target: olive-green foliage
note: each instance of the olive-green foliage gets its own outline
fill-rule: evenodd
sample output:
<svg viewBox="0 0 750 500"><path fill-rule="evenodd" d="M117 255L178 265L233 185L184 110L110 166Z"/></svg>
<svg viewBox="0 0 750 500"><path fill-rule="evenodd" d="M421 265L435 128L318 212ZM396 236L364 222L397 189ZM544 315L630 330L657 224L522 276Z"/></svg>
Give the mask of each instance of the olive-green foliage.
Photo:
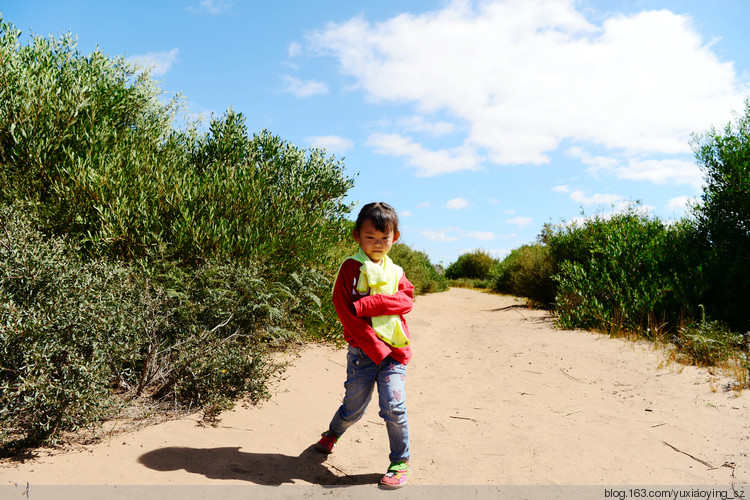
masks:
<svg viewBox="0 0 750 500"><path fill-rule="evenodd" d="M529 298L534 303L544 306L550 306L554 301L556 288L552 276L555 271L555 264L547 246L540 243L530 245L524 245L512 251L492 272L492 287L495 292Z"/></svg>
<svg viewBox="0 0 750 500"><path fill-rule="evenodd" d="M278 272L285 274L301 266L328 269L334 265L330 249L349 236L344 218L352 208L341 201L353 182L344 176L344 165L319 150L306 152L266 132L248 138L243 117L230 111L220 120L212 120L210 132L193 140L183 135L194 169L179 172L173 193L177 198L161 207L171 216L172 226L166 230L177 238L176 247L186 253L203 255L222 254L272 263Z"/></svg>
<svg viewBox="0 0 750 500"><path fill-rule="evenodd" d="M129 292L120 286L109 288L110 284L124 285L123 270L100 263L81 263L68 243L61 239L48 240L18 219L9 220L5 209L0 218L0 449L9 442L39 442L63 429L74 428L100 418L113 403L108 387L111 383L106 359L113 353L106 347L110 336L115 336L128 327L119 323L123 315L119 308L120 299Z"/></svg>
<svg viewBox="0 0 750 500"><path fill-rule="evenodd" d="M176 98L164 105L158 99L160 92L154 81L121 58L111 59L97 51L87 57L79 54L70 35L57 40L34 37L30 46L18 45L19 31L2 22L0 32L0 200L7 203L22 199L42 202L34 205L44 230L82 240L92 255L179 260L194 265L210 258L232 257L263 262L270 272L282 275L301 266L323 268L330 265L326 250L345 236L342 222L351 207L341 201L353 182L343 175L343 164L317 150L306 152L265 131L250 137L243 116L230 110L221 118L212 118L209 131L201 134L195 126L179 132L170 126L180 103Z"/></svg>
<svg viewBox="0 0 750 500"><path fill-rule="evenodd" d="M169 124L177 107L177 99L162 105L158 100L159 90L147 74L136 75L134 68L122 58L111 59L98 51L86 57L75 51L75 41L70 34L59 39L34 37L28 47L19 44L20 31L0 19L0 200L8 202L21 199L43 202L35 205L44 224L59 234L72 232L98 239L109 237L108 243L125 249L136 245L156 245L153 239L131 235L127 229L140 223L139 234L153 231L147 224L151 190L142 188L162 177L162 170L175 167L175 159L165 152L170 132Z"/></svg>
<svg viewBox="0 0 750 500"><path fill-rule="evenodd" d="M555 307L559 324L564 327L587 328L616 333L622 330L641 332L648 336L679 326L679 320L690 314L695 292L694 282L699 256L695 252L695 245L689 246L691 232L687 224L668 226L656 218L651 218L639 212L635 206L607 218L597 216L586 220L582 225L545 226L541 241L547 245L558 270L554 278L557 282Z"/></svg>
<svg viewBox="0 0 750 500"><path fill-rule="evenodd" d="M491 277L486 279L468 278L459 278L450 280L449 283L450 287L461 288L477 289L482 290L493 289L493 283Z"/></svg>
<svg viewBox="0 0 750 500"><path fill-rule="evenodd" d="M483 250L478 249L472 252L460 255L457 260L449 265L445 272L445 276L449 279L469 278L472 279L484 279L488 278L492 269L497 265L498 261L487 252Z"/></svg>
<svg viewBox="0 0 750 500"><path fill-rule="evenodd" d="M253 266L208 262L187 276L181 268L162 269L157 273L103 259L82 260L75 244L61 237L48 238L37 231L21 212L2 207L0 218L0 450L52 440L62 431L77 428L111 415L117 390L125 396L149 395L187 405L209 407L245 394L255 401L266 396L266 381L274 369L267 355L268 346L296 333L292 320L308 292L301 277L296 277L301 287L293 290L283 284L264 279Z"/></svg>
<svg viewBox="0 0 750 500"><path fill-rule="evenodd" d="M123 398L145 395L211 411L225 407L230 399L246 394L252 399L263 397L273 368L267 348L294 341L303 329L327 331L335 318L327 305L337 247L349 236L345 217L351 208L342 201L353 180L344 176L342 163L316 150L305 152L265 131L249 136L242 115L229 110L223 117L212 119L207 133L192 125L181 131L171 127L180 99L160 103L160 91L148 74L140 73L122 58L111 58L97 51L86 57L77 51L72 37L32 38L28 46L19 44L20 32L0 19L0 189L2 272L0 335L0 445L4 448L53 440L61 432L107 417L118 390Z"/></svg>
<svg viewBox="0 0 750 500"><path fill-rule="evenodd" d="M697 159L705 174L705 185L701 201L693 211L703 245L711 251L704 264L706 293L703 300L709 315L715 319L720 319L736 330L745 331L750 329L750 309L747 305L750 301L750 98L745 103L745 115L738 117L734 124L728 124L721 132L713 128L704 134L694 136L692 145Z"/></svg>
<svg viewBox="0 0 750 500"><path fill-rule="evenodd" d="M446 278L436 270L434 266L430 263L429 257L423 252L412 249L405 244L398 243L393 246L389 256L400 266L404 269L404 273L415 287L415 295L420 295L444 291L448 289L448 282Z"/></svg>

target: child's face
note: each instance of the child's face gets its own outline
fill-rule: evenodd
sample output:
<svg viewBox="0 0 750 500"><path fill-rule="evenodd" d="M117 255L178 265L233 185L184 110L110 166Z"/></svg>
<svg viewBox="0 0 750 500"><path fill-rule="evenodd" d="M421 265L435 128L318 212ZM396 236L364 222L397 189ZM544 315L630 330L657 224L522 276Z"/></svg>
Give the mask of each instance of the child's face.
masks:
<svg viewBox="0 0 750 500"><path fill-rule="evenodd" d="M365 220L361 226L360 231L354 230L353 234L354 238L368 257L375 263L379 263L391 249L393 244L398 240L400 233L390 230L387 232L383 232L376 229L370 220Z"/></svg>

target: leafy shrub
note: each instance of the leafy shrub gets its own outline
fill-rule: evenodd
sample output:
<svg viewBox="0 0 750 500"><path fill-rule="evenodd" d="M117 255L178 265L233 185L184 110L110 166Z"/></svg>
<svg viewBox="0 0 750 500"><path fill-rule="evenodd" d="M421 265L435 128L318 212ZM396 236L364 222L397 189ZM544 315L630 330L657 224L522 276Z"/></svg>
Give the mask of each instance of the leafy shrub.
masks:
<svg viewBox="0 0 750 500"><path fill-rule="evenodd" d="M454 279L449 282L451 287L460 288L465 288L483 290L487 290L492 289L492 283L491 279L479 279L463 278Z"/></svg>
<svg viewBox="0 0 750 500"><path fill-rule="evenodd" d="M698 162L705 174L705 184L701 201L693 210L699 235L704 246L710 250L703 262L705 291L703 301L710 316L723 320L731 327L739 331L750 331L750 310L746 305L750 299L750 98L745 103L744 116L738 116L734 124L728 124L721 132L713 128L704 134L694 136L692 144Z"/></svg>
<svg viewBox="0 0 750 500"><path fill-rule="evenodd" d="M472 252L460 255L457 260L449 265L445 271L446 278L451 279L465 278L478 279L484 279L488 278L491 270L497 265L498 261L487 252L479 249Z"/></svg>
<svg viewBox="0 0 750 500"><path fill-rule="evenodd" d="M330 249L349 238L348 225L344 218L352 207L341 201L354 182L343 175L344 164L326 156L321 150L304 151L265 131L248 138L243 117L230 111L220 120L212 120L211 132L188 145L196 168L180 171L171 194L177 198L173 208L169 203L159 207L171 215L172 225L165 230L174 236L181 254L206 256L219 255L252 259L269 265L281 276L302 267L314 267L321 270L331 269L336 264ZM231 137L232 143L224 144L225 137Z"/></svg>
<svg viewBox="0 0 750 500"><path fill-rule="evenodd" d="M165 105L158 101L159 90L148 74L135 74L135 68L122 58L111 59L98 51L86 57L75 51L75 39L68 34L59 39L34 37L28 46L19 45L20 31L0 19L0 166L0 199L9 202L20 199L42 202L34 205L46 227L59 234L73 233L108 239L107 244L135 249L136 245L155 246L158 231L148 225L147 210L134 210L138 203L148 203L152 189L140 190L147 185L164 180L163 170L175 167L175 157L169 153L170 122L179 105L177 97ZM101 225L122 225L119 231L103 231ZM141 225L136 235L132 234L139 220Z"/></svg>
<svg viewBox="0 0 750 500"><path fill-rule="evenodd" d="M392 249L389 255L397 264L403 268L405 274L415 287L415 295L420 295L444 291L448 289L448 282L446 278L436 270L434 266L430 263L429 258L424 252L414 250L405 244L397 243Z"/></svg>
<svg viewBox="0 0 750 500"><path fill-rule="evenodd" d="M308 282L317 280L316 276L293 275L298 286L293 290L281 283L266 280L254 266L209 262L189 274L176 266L147 269L102 260L81 260L77 246L63 238L45 238L17 209L0 209L0 336L0 450L52 441L63 431L82 427L110 416L117 407L117 392L127 397L148 396L208 410L227 407L237 397L246 396L255 401L266 397L268 378L277 370L268 355L269 348L298 339L298 318L311 317L317 297Z"/></svg>
<svg viewBox="0 0 750 500"><path fill-rule="evenodd" d="M223 117L211 119L209 132L199 133L194 126L180 132L172 128L173 117L179 109L179 98L162 105L155 81L121 58L111 59L98 51L86 57L76 51L74 39L68 35L58 40L33 37L30 47L18 44L20 32L0 21L0 201L28 200L38 202L32 206L45 232L68 235L84 243L91 254L111 257L180 260L195 266L208 259L229 257L262 262L267 271L281 277L302 266L324 269L331 265L327 250L346 236L344 219L351 207L341 201L353 182L343 175L343 164L317 150L305 152L266 131L249 136L243 116L229 109Z"/></svg>
<svg viewBox="0 0 750 500"><path fill-rule="evenodd" d="M108 389L112 382L108 364L111 352L106 345L107 338L116 334L124 326L116 323L122 316L117 302L127 292L121 285L127 285L123 269L98 263L83 263L76 256L75 249L63 239L48 240L17 218L9 219L7 209L0 216L0 361L0 449L7 443L39 443L65 429L74 429L100 418L108 412L114 402Z"/></svg>
<svg viewBox="0 0 750 500"><path fill-rule="evenodd" d="M321 296L329 286L325 272L330 264L330 249L341 240L349 207L341 202L352 181L343 176L343 165L319 151L304 152L265 131L250 138L241 115L229 111L220 119L212 119L209 132L200 134L194 126L179 132L171 127L180 99L162 104L156 83L120 57L112 59L99 52L81 56L70 34L59 39L33 37L29 46L19 44L20 32L0 19L0 205L23 207L23 213L3 210L4 238L1 334L2 433L0 444L5 448L54 440L61 431L96 422L114 411L117 390L126 398L148 395L180 405L219 409L241 394L260 399L273 368L266 354L269 348L295 340L301 327L321 327Z"/></svg>
<svg viewBox="0 0 750 500"><path fill-rule="evenodd" d="M688 240L688 233L684 226L668 227L656 218L652 219L631 207L625 211L606 219L599 216L587 219L582 226L570 225L545 228L542 237L558 267L558 271L554 278L557 282L555 308L560 326L596 329L614 333L624 330L643 333L650 336L677 326L677 318L683 318L689 305L686 295L692 288L688 281L693 275L691 253L678 245Z"/></svg>
<svg viewBox="0 0 750 500"><path fill-rule="evenodd" d="M492 272L492 289L497 292L528 298L533 302L541 305L548 306L554 302L555 294L555 283L552 278L555 271L555 264L547 246L538 243L533 245L525 245L513 250Z"/></svg>

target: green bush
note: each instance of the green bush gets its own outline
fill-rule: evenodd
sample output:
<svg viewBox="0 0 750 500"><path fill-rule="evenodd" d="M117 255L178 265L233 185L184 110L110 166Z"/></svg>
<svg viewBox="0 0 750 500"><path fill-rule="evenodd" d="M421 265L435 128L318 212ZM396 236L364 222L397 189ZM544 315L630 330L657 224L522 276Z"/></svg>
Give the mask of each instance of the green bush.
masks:
<svg viewBox="0 0 750 500"><path fill-rule="evenodd" d="M46 233L65 234L83 242L91 254L112 257L181 260L193 266L212 258L236 258L261 262L267 271L281 277L303 266L326 270L330 265L328 249L346 236L344 219L351 207L341 201L354 182L343 175L343 164L317 150L303 151L266 131L249 136L243 116L230 110L221 118L212 118L209 131L201 134L194 126L179 132L171 127L180 102L177 98L163 105L155 81L121 58L111 59L97 51L87 57L78 53L70 35L57 40L34 37L29 47L18 44L20 32L0 20L0 201L30 200Z"/></svg>
<svg viewBox="0 0 750 500"><path fill-rule="evenodd" d="M709 315L725 322L731 327L739 331L750 331L750 309L746 306L750 298L750 98L745 103L744 116L738 116L734 124L729 124L721 131L712 129L701 135L694 135L692 145L697 159L705 174L705 185L701 201L693 210L702 244L708 249L707 257L703 262L705 293L703 300Z"/></svg>
<svg viewBox="0 0 750 500"><path fill-rule="evenodd" d="M445 271L446 278L451 279L467 278L474 279L487 279L492 269L497 265L498 261L487 252L479 249L472 252L460 255L457 260L449 265Z"/></svg>
<svg viewBox="0 0 750 500"><path fill-rule="evenodd" d="M145 396L211 412L225 407L242 395L255 400L265 397L267 380L275 370L268 350L297 341L302 332L325 337L334 317L328 304L335 251L349 235L345 218L351 207L342 201L353 180L344 177L343 164L317 150L303 151L267 132L248 135L242 115L231 111L211 121L209 132L171 128L180 99L163 104L155 82L119 57L112 59L97 51L85 57L76 50L73 37L33 38L28 46L19 44L20 32L0 19L0 280L0 448L5 450L52 441L63 431L96 422L114 413L118 401Z"/></svg>
<svg viewBox="0 0 750 500"><path fill-rule="evenodd" d="M690 313L690 293L694 292L694 285L690 283L698 264L693 261L696 254L681 245L689 240L690 230L684 225L667 226L656 218L650 218L632 207L609 218L595 217L587 219L581 226L576 225L546 226L542 238L557 265L555 309L560 326L595 329L615 333L624 330L652 336L679 326L679 321Z"/></svg>
<svg viewBox="0 0 750 500"><path fill-rule="evenodd" d="M490 278L486 279L458 278L449 281L450 287L461 288L465 288L483 290L489 290L493 288L493 283Z"/></svg>
<svg viewBox="0 0 750 500"><path fill-rule="evenodd" d="M496 292L528 298L534 303L544 306L549 306L554 302L555 294L555 283L552 277L555 271L555 263L547 246L538 243L533 245L524 245L512 251L492 272L491 288Z"/></svg>
<svg viewBox="0 0 750 500"><path fill-rule="evenodd" d="M120 322L125 314L120 300L129 293L125 269L100 263L83 263L76 255L75 248L63 239L46 239L16 216L10 218L7 209L0 216L0 449L7 444L39 443L63 430L73 429L99 419L109 411L115 401L109 389L112 384L109 362L114 354L107 346L109 339L117 336L128 327Z"/></svg>
<svg viewBox="0 0 750 500"><path fill-rule="evenodd" d="M350 237L345 219L351 207L341 201L354 182L343 175L344 164L317 150L305 152L265 131L248 138L243 117L230 111L220 120L213 120L210 132L189 144L196 168L180 172L171 194L180 199L161 207L168 213L174 208L171 227L165 230L174 236L181 254L207 256L220 255L251 259L270 264L279 275L285 275L303 266L326 270L336 266L331 249ZM225 145L226 137L231 137L231 142Z"/></svg>
<svg viewBox="0 0 750 500"><path fill-rule="evenodd" d="M238 396L258 400L267 396L267 381L276 369L269 356L269 348L297 340L299 332L298 319L321 313L311 307L318 299L309 283L319 281L315 276L294 275L296 289L264 278L254 266L210 261L189 274L177 266L146 270L100 259L81 260L77 246L62 238L46 238L18 210L0 209L0 367L0 450L52 441L64 430L74 430L112 415L121 399L143 396L167 400L184 407L225 408Z"/></svg>
<svg viewBox="0 0 750 500"><path fill-rule="evenodd" d="M397 264L403 268L405 274L415 287L415 295L420 295L445 291L449 288L447 279L436 270L425 253L412 249L405 244L397 243L392 249L389 255Z"/></svg>
<svg viewBox="0 0 750 500"><path fill-rule="evenodd" d="M17 199L34 201L45 228L60 234L88 235L93 239L102 239L124 252L142 252L137 246L157 246L159 229L149 226L151 184L165 183L164 170L178 167L170 148L170 124L179 104L177 97L164 105L158 99L160 92L154 81L145 74L136 74L135 69L122 58L111 59L98 51L86 57L75 51L75 39L69 34L58 39L34 37L28 47L19 44L20 31L0 19L0 169L0 200L9 203Z"/></svg>

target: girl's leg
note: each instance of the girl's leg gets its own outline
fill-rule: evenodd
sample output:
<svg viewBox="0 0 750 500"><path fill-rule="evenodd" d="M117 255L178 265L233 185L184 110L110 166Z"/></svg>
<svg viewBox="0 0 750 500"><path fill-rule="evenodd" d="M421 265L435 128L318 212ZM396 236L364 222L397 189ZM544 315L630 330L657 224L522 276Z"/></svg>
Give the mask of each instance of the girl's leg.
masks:
<svg viewBox="0 0 750 500"><path fill-rule="evenodd" d="M405 375L406 365L400 364L388 356L380 365L377 379L380 408L379 414L385 421L390 443L390 453L389 458L391 462L408 461L410 457L408 420L405 399Z"/></svg>
<svg viewBox="0 0 750 500"><path fill-rule="evenodd" d="M330 424L329 431L337 436L341 436L347 429L362 417L370 401L374 388L377 376L378 366L360 349L349 346L347 356L347 379L345 383L345 392L344 401L335 414Z"/></svg>

